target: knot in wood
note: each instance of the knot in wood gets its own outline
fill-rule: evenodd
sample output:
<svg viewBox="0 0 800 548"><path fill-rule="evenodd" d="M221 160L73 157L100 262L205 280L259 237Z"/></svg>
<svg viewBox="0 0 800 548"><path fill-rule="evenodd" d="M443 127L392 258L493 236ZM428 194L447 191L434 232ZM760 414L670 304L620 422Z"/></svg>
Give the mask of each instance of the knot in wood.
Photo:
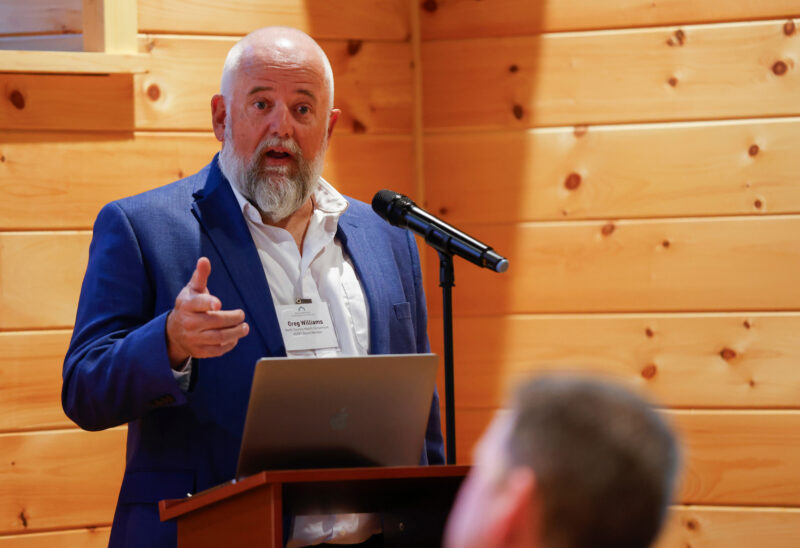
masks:
<svg viewBox="0 0 800 548"><path fill-rule="evenodd" d="M601 232L604 236L608 236L612 234L615 230L615 226L613 222L608 222L602 227Z"/></svg>
<svg viewBox="0 0 800 548"><path fill-rule="evenodd" d="M19 110L25 109L26 102L24 97L22 93L18 90L14 90L9 94L9 99L13 106Z"/></svg>
<svg viewBox="0 0 800 548"><path fill-rule="evenodd" d="M568 175L563 185L569 190L575 190L581 185L582 179L580 175L573 172Z"/></svg>
<svg viewBox="0 0 800 548"><path fill-rule="evenodd" d="M732 349L727 347L721 350L720 353L721 358L729 362L737 357L737 353Z"/></svg>
<svg viewBox="0 0 800 548"><path fill-rule="evenodd" d="M759 153L760 149L758 145L754 144L750 146L748 150L748 154L751 156L755 156Z"/></svg>
<svg viewBox="0 0 800 548"><path fill-rule="evenodd" d="M354 118L352 122L352 126L354 133L365 133L367 129L365 125L359 120L355 118Z"/></svg>
<svg viewBox="0 0 800 548"><path fill-rule="evenodd" d="M512 64L509 68L509 72L514 73L518 72L519 68L516 64Z"/></svg>
<svg viewBox="0 0 800 548"><path fill-rule="evenodd" d="M421 5L423 9L427 11L432 13L436 11L438 7L437 1L433 0L425 0Z"/></svg>
<svg viewBox="0 0 800 548"><path fill-rule="evenodd" d="M780 60L773 64L772 68L773 74L780 76L784 75L788 71L788 67L784 61Z"/></svg>
<svg viewBox="0 0 800 548"><path fill-rule="evenodd" d="M651 338L655 335L654 334L653 330L649 327L647 327L645 331L645 335L649 338Z"/></svg>
<svg viewBox="0 0 800 548"><path fill-rule="evenodd" d="M573 133L576 138L579 138L585 135L588 131L588 126L586 125L576 125L575 127L574 125Z"/></svg>
<svg viewBox="0 0 800 548"><path fill-rule="evenodd" d="M667 40L667 44L670 46L683 46L686 40L686 36L684 31L681 29L679 29L674 32L672 37Z"/></svg>
<svg viewBox="0 0 800 548"><path fill-rule="evenodd" d="M668 79L668 84L672 87L676 87L678 83L678 79L675 77L673 76Z"/></svg>
<svg viewBox="0 0 800 548"><path fill-rule="evenodd" d="M354 39L350 39L352 40L348 40L347 47L347 51L349 56L355 56L360 50L363 44L363 40Z"/></svg>
<svg viewBox="0 0 800 548"><path fill-rule="evenodd" d="M156 84L151 84L147 89L146 93L149 99L153 101L157 101L160 97L160 87Z"/></svg>
<svg viewBox="0 0 800 548"><path fill-rule="evenodd" d="M793 20L788 20L783 26L783 31L786 36L791 36L795 33L796 29L796 26Z"/></svg>
<svg viewBox="0 0 800 548"><path fill-rule="evenodd" d="M642 377L646 379L651 379L655 376L657 372L657 368L655 364L649 364L643 368L641 372Z"/></svg>
<svg viewBox="0 0 800 548"><path fill-rule="evenodd" d="M754 207L757 209L761 209L763 205L763 204L762 200L758 199L757 198L754 202Z"/></svg>
<svg viewBox="0 0 800 548"><path fill-rule="evenodd" d="M512 113L514 117L518 120L522 119L524 115L524 110L522 106L517 104L515 104L512 109Z"/></svg>

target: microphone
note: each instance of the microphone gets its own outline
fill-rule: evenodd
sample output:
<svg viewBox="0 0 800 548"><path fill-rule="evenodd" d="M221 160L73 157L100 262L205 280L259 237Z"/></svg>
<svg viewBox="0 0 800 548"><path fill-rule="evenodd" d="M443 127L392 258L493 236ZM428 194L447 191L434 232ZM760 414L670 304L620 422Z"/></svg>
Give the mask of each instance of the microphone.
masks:
<svg viewBox="0 0 800 548"><path fill-rule="evenodd" d="M440 252L461 257L472 263L499 273L505 272L508 268L509 264L508 260L498 254L490 247L471 237L420 208L408 197L390 190L385 189L376 193L372 201L373 210L392 225L408 229L424 237L426 242Z"/></svg>

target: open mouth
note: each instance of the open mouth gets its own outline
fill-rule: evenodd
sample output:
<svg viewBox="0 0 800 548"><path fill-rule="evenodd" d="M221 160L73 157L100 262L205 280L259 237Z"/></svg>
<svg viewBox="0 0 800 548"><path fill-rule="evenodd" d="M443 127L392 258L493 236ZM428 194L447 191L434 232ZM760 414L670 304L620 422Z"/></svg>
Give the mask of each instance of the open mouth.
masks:
<svg viewBox="0 0 800 548"><path fill-rule="evenodd" d="M267 150L265 155L269 158L274 159L287 159L292 158L292 154L285 149L280 147L275 148L270 148Z"/></svg>

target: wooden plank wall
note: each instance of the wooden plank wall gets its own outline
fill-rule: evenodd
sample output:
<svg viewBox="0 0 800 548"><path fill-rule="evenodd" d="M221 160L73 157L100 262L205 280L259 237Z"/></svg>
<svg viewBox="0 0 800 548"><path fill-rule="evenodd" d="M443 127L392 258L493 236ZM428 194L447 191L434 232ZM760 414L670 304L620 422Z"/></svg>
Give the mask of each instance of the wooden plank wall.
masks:
<svg viewBox="0 0 800 548"><path fill-rule="evenodd" d="M424 184L427 207L510 257L510 270L501 276L460 262L456 264L455 341L458 458L469 463L471 447L515 381L538 371L570 370L610 376L658 400L683 437L686 463L676 509L658 547L795 546L800 535L800 348L797 337L800 326L800 158L794 149L800 137L798 0L750 3L727 0L614 1L432 0L422 3L420 14L423 68ZM433 346L441 348L441 312L437 270L426 272Z"/></svg>
<svg viewBox="0 0 800 548"><path fill-rule="evenodd" d="M150 72L134 76L0 75L0 462L0 541L2 546L105 546L124 459L124 428L89 434L74 428L60 410L60 367L70 333L94 215L105 202L163 184L198 170L219 147L209 130L209 98L216 90L224 54L240 35L267 23L298 26L322 41L336 73L337 105L345 110L330 147L326 176L344 192L368 201L379 187L404 192L510 257L512 267L501 276L457 262L455 299L459 461L470 462L470 448L514 381L543 369L575 369L608 375L657 399L685 438L687 463L677 506L660 547L794 546L800 532L800 376L797 372L800 293L797 288L800 222L799 161L792 148L800 135L800 38L796 29L800 0L686 0L597 2L590 0L424 0L232 0L224 4L181 0L138 0L139 50L150 55ZM80 0L31 0L0 5L0 43L51 43L80 32ZM431 341L441 350L441 306L435 268L426 268Z"/></svg>
<svg viewBox="0 0 800 548"><path fill-rule="evenodd" d="M410 6L406 0L329 2L240 0L216 4L175 0L139 0L138 9L140 52L150 54L148 73L135 76L0 74L0 311L0 486L0 546L105 546L124 464L125 428L96 433L81 432L63 414L60 403L61 365L73 324L78 294L86 264L93 220L103 203L187 176L206 164L219 147L210 130L210 97L217 91L224 55L240 36L261 25L284 24L300 27L319 40L330 57L336 77L336 105L345 111L332 139L325 176L344 193L367 200L383 186L413 195L416 187L413 110L415 69L412 65ZM0 5L0 47L47 47L53 43L74 45L81 31L81 0L31 0L25 3L9 2Z"/></svg>

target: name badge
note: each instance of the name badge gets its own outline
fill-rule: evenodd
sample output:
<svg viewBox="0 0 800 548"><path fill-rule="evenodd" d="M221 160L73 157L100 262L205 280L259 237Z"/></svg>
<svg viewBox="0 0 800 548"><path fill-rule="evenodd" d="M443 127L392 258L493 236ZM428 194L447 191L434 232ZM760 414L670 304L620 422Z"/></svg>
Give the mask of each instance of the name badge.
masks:
<svg viewBox="0 0 800 548"><path fill-rule="evenodd" d="M338 343L328 307L326 303L311 303L302 302L297 304L282 306L278 307L279 322L286 351L315 350L329 348L338 348Z"/></svg>

